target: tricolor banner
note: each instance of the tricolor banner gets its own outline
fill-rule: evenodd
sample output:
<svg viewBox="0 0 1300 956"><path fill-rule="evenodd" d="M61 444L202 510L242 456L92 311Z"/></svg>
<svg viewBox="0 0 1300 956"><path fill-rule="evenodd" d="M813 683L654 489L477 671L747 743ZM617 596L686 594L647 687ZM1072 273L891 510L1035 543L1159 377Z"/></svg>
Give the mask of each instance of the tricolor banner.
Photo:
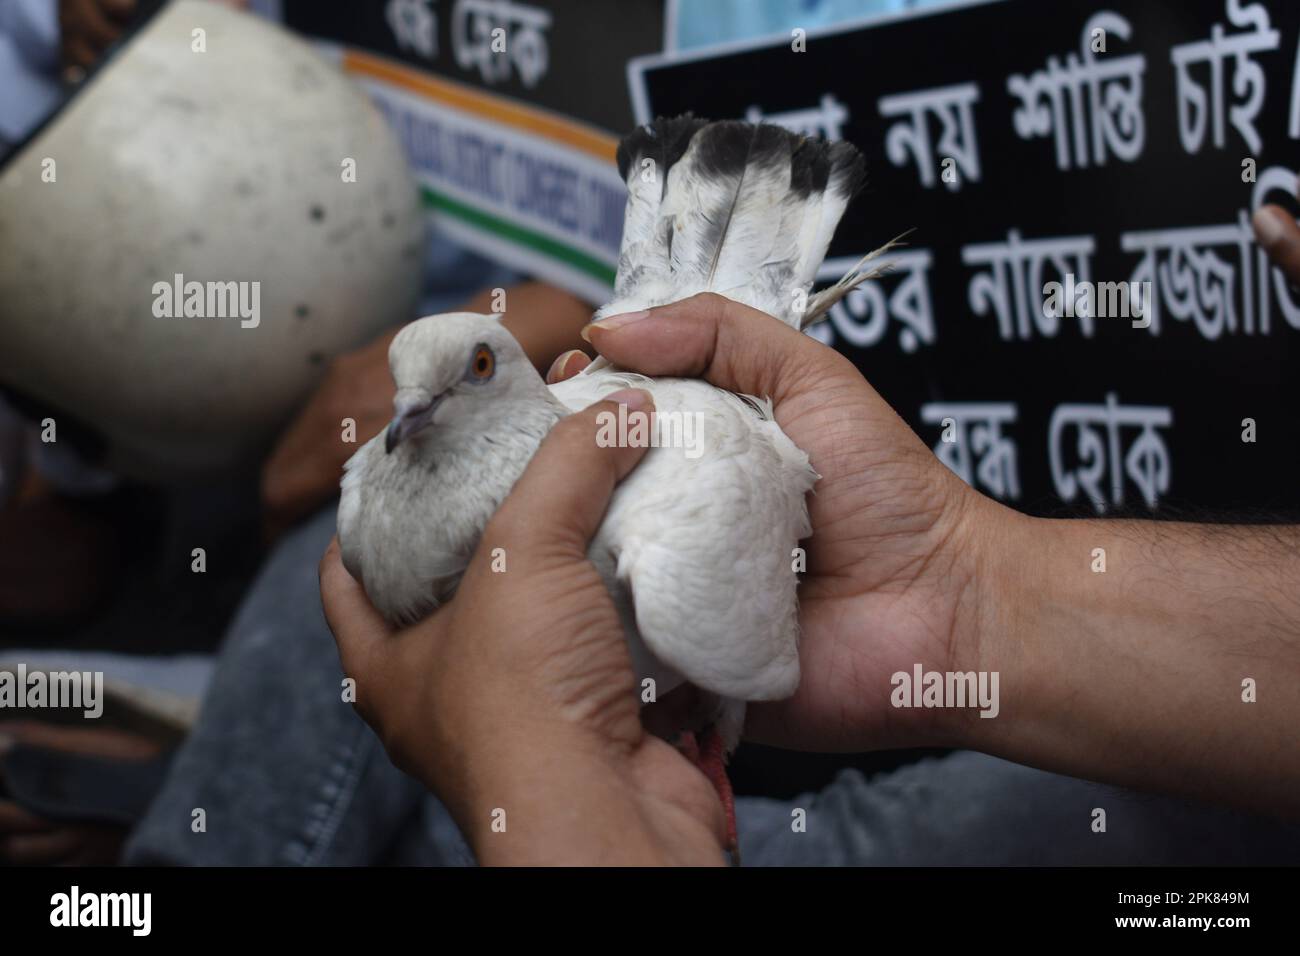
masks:
<svg viewBox="0 0 1300 956"><path fill-rule="evenodd" d="M285 25L321 42L372 96L402 140L424 199L442 231L467 246L598 303L608 298L616 269L626 192L615 165L616 142L633 124L623 76L628 58L661 48L663 31L663 0L634 0L617 4L586 0L543 0L524 4L510 0L394 0L337 7L296 0L284 5Z"/></svg>

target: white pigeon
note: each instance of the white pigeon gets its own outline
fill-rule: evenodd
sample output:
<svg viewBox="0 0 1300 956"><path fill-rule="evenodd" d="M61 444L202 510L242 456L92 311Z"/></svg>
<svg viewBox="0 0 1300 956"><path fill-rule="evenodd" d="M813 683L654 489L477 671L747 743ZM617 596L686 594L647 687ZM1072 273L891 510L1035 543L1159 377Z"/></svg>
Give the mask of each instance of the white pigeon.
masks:
<svg viewBox="0 0 1300 956"><path fill-rule="evenodd" d="M768 400L729 393L699 380L640 377L599 360L568 381L547 387L513 337L492 315L455 313L423 318L403 329L390 346L390 367L396 385L395 416L385 435L366 443L346 465L337 525L344 564L386 619L413 623L452 595L487 522L511 489L547 432L561 418L625 387L646 388L654 397L657 443L616 491L588 553L619 609L638 682L653 677L658 697L686 681L711 695L713 723L727 754L740 739L746 703L791 696L799 681L795 548L811 531L805 497L818 478L805 454L779 429ZM857 270L817 296L807 295L836 225L863 177L862 158L851 144L808 139L769 125L697 120L689 115L644 126L622 142L617 157L629 194L614 298L596 317L652 307L709 290L761 309L798 328L813 321L866 276Z"/></svg>

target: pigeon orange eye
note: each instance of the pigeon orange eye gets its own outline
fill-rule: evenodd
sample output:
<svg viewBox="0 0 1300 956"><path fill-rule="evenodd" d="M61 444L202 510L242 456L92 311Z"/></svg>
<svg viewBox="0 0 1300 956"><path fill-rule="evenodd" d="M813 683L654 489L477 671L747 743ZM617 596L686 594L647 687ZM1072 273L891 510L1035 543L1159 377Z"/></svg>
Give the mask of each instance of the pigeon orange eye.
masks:
<svg viewBox="0 0 1300 956"><path fill-rule="evenodd" d="M479 345L470 364L470 373L476 380L485 381L493 376L495 360L492 350L485 345Z"/></svg>

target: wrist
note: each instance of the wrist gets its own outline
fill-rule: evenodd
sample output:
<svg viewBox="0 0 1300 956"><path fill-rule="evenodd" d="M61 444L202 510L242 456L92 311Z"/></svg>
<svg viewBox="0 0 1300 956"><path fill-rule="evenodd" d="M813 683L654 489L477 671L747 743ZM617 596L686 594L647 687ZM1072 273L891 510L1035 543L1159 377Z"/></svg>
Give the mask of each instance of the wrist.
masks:
<svg viewBox="0 0 1300 956"><path fill-rule="evenodd" d="M962 669L998 675L998 714L990 719L970 711L958 712L954 736L955 745L1050 769L1068 769L1072 755L1094 731L1099 710L1113 720L1116 710L1101 703L1107 688L1132 677L1115 671L1105 661L1113 659L1115 648L1108 643L1120 629L1133 627L1137 608L1117 614L1111 587L1117 576L1103 573L1106 559L1131 564L1126 542L1113 533L1120 526L1075 519L1030 518L996 504L1000 514L987 530L984 547L978 550L985 569L979 591L980 613L972 650Z"/></svg>
<svg viewBox="0 0 1300 956"><path fill-rule="evenodd" d="M1053 567L1064 523L1026 516L980 495L969 514L970 527L965 542L967 587L957 608L950 666L955 673L974 673L990 687L997 686L997 698L994 707L948 709L947 737L949 745L995 753L1006 741L1009 725L1026 726L1044 697L1050 697L1039 675L1031 672L1038 659L1039 607L1052 594Z"/></svg>
<svg viewBox="0 0 1300 956"><path fill-rule="evenodd" d="M641 844L635 824L633 802L616 767L605 754L596 752L589 740L575 739L574 734L534 729L522 735L517 727L486 740L468 741L460 748L459 768L441 771L431 787L444 801L481 865L584 865L650 861L626 858Z"/></svg>
<svg viewBox="0 0 1300 956"><path fill-rule="evenodd" d="M439 791L481 865L720 865L724 860L722 811L712 785L667 744L648 736L630 750L563 728L556 733L530 734L528 741L512 744L512 753L496 747L475 747L475 766L453 790Z"/></svg>

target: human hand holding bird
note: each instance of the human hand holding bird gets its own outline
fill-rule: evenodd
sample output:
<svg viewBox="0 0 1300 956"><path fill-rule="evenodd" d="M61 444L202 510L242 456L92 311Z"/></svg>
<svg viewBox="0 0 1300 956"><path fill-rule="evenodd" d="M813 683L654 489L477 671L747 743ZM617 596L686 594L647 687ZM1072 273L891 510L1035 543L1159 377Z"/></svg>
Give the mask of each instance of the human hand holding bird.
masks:
<svg viewBox="0 0 1300 956"><path fill-rule="evenodd" d="M332 547L321 565L326 612L339 642L346 674L358 680L358 708L384 740L392 757L443 797L484 862L716 862L725 843L720 806L707 779L673 747L641 730L637 681L612 604L584 551L613 489L608 470L624 476L646 449L596 446L593 409L570 417L546 440L485 533L455 597L426 620L398 634L377 614ZM749 707L749 736L802 749L842 750L948 742L950 711L890 708L889 675L918 661L935 670L957 669L976 651L969 641L978 630L971 587L982 561L980 508L999 506L973 493L944 467L843 357L768 316L722 297L702 296L660 308L629 324L589 327L590 341L611 361L645 374L699 376L727 390L772 395L777 422L809 455L821 477L810 503L814 530L800 596L802 683L792 699ZM523 554L546 541L566 569L562 579ZM558 359L549 379L574 375L585 363L570 354ZM510 562L505 574L491 574L492 549L505 546ZM507 833L491 833L491 810L507 810ZM518 793L518 817L503 804Z"/></svg>
<svg viewBox="0 0 1300 956"><path fill-rule="evenodd" d="M416 625L398 632L378 613L343 565L336 540L321 561L321 586L326 616L338 641L344 673L357 681L356 708L378 733L394 763L440 795L483 864L635 863L719 864L724 860L725 820L711 784L669 744L645 732L640 721L637 688L619 614L586 551L616 484L644 457L645 446L597 445L597 414L616 410L619 398L633 411L650 409L646 392L615 395L555 425L488 526L453 600ZM509 555L505 573L492 569L497 548Z"/></svg>
<svg viewBox="0 0 1300 956"><path fill-rule="evenodd" d="M630 192L614 300L599 311L590 336L613 335L639 317L668 315L676 342L717 347L718 368L745 368L749 376L679 377L709 371L692 355L679 368L655 351L591 364L573 377L546 385L530 369L518 344L491 316L457 313L425 318L401 331L390 348L396 414L383 440L372 440L349 461L338 513L341 563L388 622L410 625L453 598L488 525L546 436L566 415L621 388L645 388L656 405L652 450L631 480L615 491L586 548L622 623L634 675L655 701L684 687L691 704L663 734L678 741L716 786L727 812L729 843L736 844L730 791L723 765L742 735L747 704L789 699L800 685L798 574L805 570L797 545L811 533L806 497L819 476L772 408L790 393L781 371L818 348L831 382L849 372L875 402L869 413L818 419L828 430L808 437L815 446L837 441L839 456L861 439L849 435L875 417L908 444L902 468L923 468L926 480L906 486L926 498L889 511L900 495L880 484L899 475L899 460L848 462L883 504L838 514L856 542L868 537L864 523L889 521L880 569L864 582L889 593L916 550L891 554L903 530L942 539L952 538L946 492L960 487L845 361L798 333L868 276L860 267L815 296L811 284L844 208L862 180L862 159L849 144L809 140L772 126L703 122L687 116L639 129L620 146L619 163ZM907 627L938 637L926 622L962 590L946 581L911 608L917 589L900 591ZM843 562L850 556L830 540L827 552L835 583L819 605L840 616L857 592L844 591ZM686 452L662 440L674 421L704 438ZM854 679L863 667L823 656L818 662L832 680ZM697 309L673 313L669 304L694 297ZM699 337L708 330L729 334L725 344ZM703 310L701 325L679 321Z"/></svg>
<svg viewBox="0 0 1300 956"><path fill-rule="evenodd" d="M813 533L806 542L807 568L799 584L800 684L793 697L749 705L746 738L800 750L857 752L894 747L951 744L949 710L899 710L889 706L890 675L922 663L926 671L968 670L981 653L979 636L987 630L990 608L980 600L981 586L992 578L984 551L990 528L1006 526L1016 515L976 492L945 467L844 356L756 310L720 296L704 295L655 309L631 323L589 325L585 334L605 359L650 376L697 376L722 389L772 398L777 425L809 458L820 478L808 500ZM583 366L568 355L556 360L570 376Z"/></svg>

